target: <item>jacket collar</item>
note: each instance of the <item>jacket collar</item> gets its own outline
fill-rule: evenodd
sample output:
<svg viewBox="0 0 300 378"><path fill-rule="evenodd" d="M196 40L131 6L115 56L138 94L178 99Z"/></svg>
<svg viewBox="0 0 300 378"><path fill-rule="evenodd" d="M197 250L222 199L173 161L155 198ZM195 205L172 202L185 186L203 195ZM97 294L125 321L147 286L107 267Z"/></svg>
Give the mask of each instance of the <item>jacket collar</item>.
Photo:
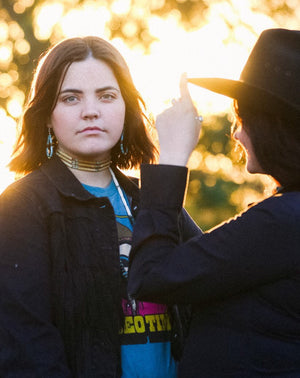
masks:
<svg viewBox="0 0 300 378"><path fill-rule="evenodd" d="M72 197L84 201L85 201L95 197L84 189L80 182L59 158L55 155L54 157L44 163L40 168L43 172L62 195L66 197ZM128 196L132 197L133 202L137 202L139 197L138 180L133 178L129 178L124 174L116 167L112 167L113 170L121 186L125 191Z"/></svg>

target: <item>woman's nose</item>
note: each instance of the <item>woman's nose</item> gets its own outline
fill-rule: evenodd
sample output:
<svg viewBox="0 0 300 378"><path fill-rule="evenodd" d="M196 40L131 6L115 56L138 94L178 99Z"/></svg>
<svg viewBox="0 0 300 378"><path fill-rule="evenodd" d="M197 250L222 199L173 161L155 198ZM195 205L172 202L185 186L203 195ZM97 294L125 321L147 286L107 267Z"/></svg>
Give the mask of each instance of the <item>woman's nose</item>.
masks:
<svg viewBox="0 0 300 378"><path fill-rule="evenodd" d="M93 101L89 101L85 103L84 103L82 111L82 118L87 119L96 119L100 117L100 106L99 102Z"/></svg>

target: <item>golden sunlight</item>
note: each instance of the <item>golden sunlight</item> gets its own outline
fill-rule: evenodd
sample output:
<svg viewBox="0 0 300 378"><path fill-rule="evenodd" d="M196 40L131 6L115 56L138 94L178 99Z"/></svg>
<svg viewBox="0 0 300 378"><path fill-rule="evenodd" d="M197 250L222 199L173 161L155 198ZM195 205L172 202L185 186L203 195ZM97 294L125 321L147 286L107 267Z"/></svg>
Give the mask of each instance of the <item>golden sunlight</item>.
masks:
<svg viewBox="0 0 300 378"><path fill-rule="evenodd" d="M50 3L41 6L37 8L35 21L36 25L36 37L41 40L45 40L49 39L53 29L54 25L61 19L63 12L63 5L58 2Z"/></svg>
<svg viewBox="0 0 300 378"><path fill-rule="evenodd" d="M206 21L205 26L187 33L180 24L178 12L170 12L167 18L152 16L148 19L150 33L155 39L146 55L140 48L130 49L122 39L111 39L111 30L106 26L111 17L110 10L119 15L125 14L131 10L131 0L116 0L111 3L111 10L92 1L83 3L80 7L74 8L64 13L63 5L57 0L42 3L37 7L34 20L36 37L41 40L48 40L51 34L53 40L69 37L88 35L97 35L109 40L123 55L128 63L136 85L146 102L150 115L157 114L170 105L171 98L179 96L179 82L180 76L184 71L190 76L215 76L231 78L237 78L257 37L263 29L276 26L273 19L263 14L251 10L252 0L241 1L237 0L212 2L205 17ZM15 137L15 126L8 114L17 118L21 113L24 98L16 95L7 102L7 114L1 111L1 125L8 125L1 128L0 143L0 165L1 183L0 192L11 181L12 177L5 167L9 157ZM190 85L191 94L200 113L206 116L215 113L227 112L232 101L227 98L194 86ZM26 53L30 47L25 41L21 35L18 43L14 47L5 40L8 32L6 25L0 22L0 64L12 60L13 48L17 49L20 54ZM222 170L229 175L233 175L231 162L224 156L217 155L213 157L202 157L203 161L211 171ZM190 163L192 168L197 165L196 161L199 157L195 151ZM135 33L135 29L127 25L128 33ZM227 20L236 27L229 28ZM5 82L5 75L0 79ZM142 11L138 7L137 12Z"/></svg>
<svg viewBox="0 0 300 378"><path fill-rule="evenodd" d="M5 189L8 184L14 181L14 174L8 170L7 166L12 150L16 137L16 124L11 117L9 117L3 109L0 109L0 126L1 124L0 133L0 163L1 161L0 168L0 193Z"/></svg>
<svg viewBox="0 0 300 378"><path fill-rule="evenodd" d="M101 36L104 38L109 39L109 34L105 26L111 17L109 11L105 7L93 4L88 3L80 8L72 10L61 19L60 24L62 32L65 37L72 37L90 35L96 35Z"/></svg>

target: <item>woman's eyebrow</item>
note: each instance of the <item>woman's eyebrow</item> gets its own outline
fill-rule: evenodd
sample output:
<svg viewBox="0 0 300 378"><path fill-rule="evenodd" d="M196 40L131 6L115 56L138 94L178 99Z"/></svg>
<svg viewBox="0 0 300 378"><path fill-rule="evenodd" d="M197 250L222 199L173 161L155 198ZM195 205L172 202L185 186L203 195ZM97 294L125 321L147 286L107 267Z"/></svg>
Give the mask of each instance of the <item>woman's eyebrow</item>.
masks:
<svg viewBox="0 0 300 378"><path fill-rule="evenodd" d="M114 90L118 92L120 92L121 91L117 88L113 86L107 86L103 87L96 89L96 93L101 92L108 90ZM60 90L60 94L67 93L67 92L78 93L83 93L83 91L79 89L71 88L67 88L61 91Z"/></svg>
<svg viewBox="0 0 300 378"><path fill-rule="evenodd" d="M61 90L59 94L67 93L68 92L77 93L81 93L84 91L77 89L69 88L65 88L67 89Z"/></svg>
<svg viewBox="0 0 300 378"><path fill-rule="evenodd" d="M96 90L96 92L100 92L108 90L114 90L118 92L119 92L121 91L117 88L113 86L105 86L107 87L103 87Z"/></svg>

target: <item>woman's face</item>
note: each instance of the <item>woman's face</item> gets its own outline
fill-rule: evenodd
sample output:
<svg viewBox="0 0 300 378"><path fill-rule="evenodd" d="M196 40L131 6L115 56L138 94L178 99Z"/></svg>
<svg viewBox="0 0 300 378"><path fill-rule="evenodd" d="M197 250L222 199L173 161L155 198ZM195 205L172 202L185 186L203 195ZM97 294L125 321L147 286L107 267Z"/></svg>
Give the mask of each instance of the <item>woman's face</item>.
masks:
<svg viewBox="0 0 300 378"><path fill-rule="evenodd" d="M123 98L117 81L111 68L104 62L89 56L86 60L72 63L67 71L61 87L56 105L52 113L50 123L47 127L52 127L60 149L75 158L90 160L102 160L110 157L110 151L116 144L120 138L123 128L125 116L125 103Z"/></svg>
<svg viewBox="0 0 300 378"><path fill-rule="evenodd" d="M264 173L264 172L259 163L254 152L253 146L250 138L242 126L238 126L238 127L234 133L233 136L240 144L245 152L246 158L246 168L249 173Z"/></svg>

